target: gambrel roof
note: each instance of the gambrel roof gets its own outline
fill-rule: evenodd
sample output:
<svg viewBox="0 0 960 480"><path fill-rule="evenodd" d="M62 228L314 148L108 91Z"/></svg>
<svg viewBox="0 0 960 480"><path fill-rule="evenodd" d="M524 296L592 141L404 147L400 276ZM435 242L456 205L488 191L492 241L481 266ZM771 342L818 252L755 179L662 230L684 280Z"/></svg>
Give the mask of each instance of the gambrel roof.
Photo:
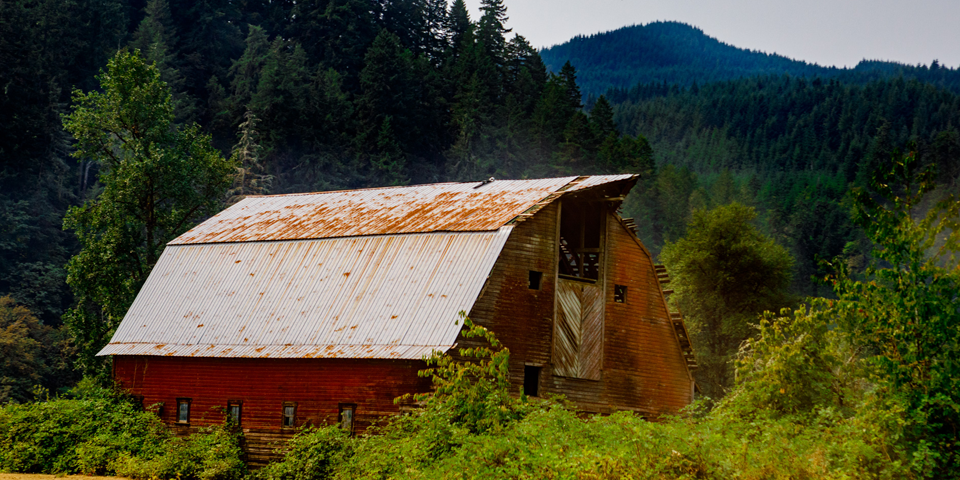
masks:
<svg viewBox="0 0 960 480"><path fill-rule="evenodd" d="M458 312L470 312L514 225L565 194L594 188L621 196L636 182L636 175L619 175L443 184L287 195L248 197L169 243L112 339L98 355L142 355L283 358L358 358L419 359L433 350L446 351L454 345L460 329Z"/></svg>

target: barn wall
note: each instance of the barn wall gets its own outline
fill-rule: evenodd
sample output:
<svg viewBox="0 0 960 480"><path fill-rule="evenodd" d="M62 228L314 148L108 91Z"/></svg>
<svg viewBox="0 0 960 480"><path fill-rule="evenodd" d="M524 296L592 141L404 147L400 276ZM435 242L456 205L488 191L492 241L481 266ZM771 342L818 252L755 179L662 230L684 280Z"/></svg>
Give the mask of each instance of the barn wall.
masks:
<svg viewBox="0 0 960 480"><path fill-rule="evenodd" d="M606 264L607 279L604 363L605 401L617 405L628 405L636 401L636 408L651 414L672 413L692 402L692 383L663 298L652 260L633 235L616 220L612 219L607 224L607 244L608 254ZM626 303L615 303L614 298L614 287L619 284L627 287Z"/></svg>
<svg viewBox="0 0 960 480"><path fill-rule="evenodd" d="M398 413L399 408L392 400L402 394L429 390L429 380L417 377L417 371L425 366L419 361L328 359L248 359L169 357L115 356L114 361L114 376L131 394L142 396L145 407L163 402L161 418L179 434L191 433L200 427L223 423L223 412L229 400L242 400L241 427L244 432L248 461L254 464L262 463L271 457L273 442L291 437L294 431L281 428L282 402L297 402L296 427L306 424L320 425L337 422L340 403L356 404L355 432L360 433L382 416ZM187 427L176 424L176 401L182 397L191 399L190 423Z"/></svg>
<svg viewBox="0 0 960 480"><path fill-rule="evenodd" d="M511 352L510 371L513 392L522 391L525 365L541 365L540 392L562 394L586 412L609 413L619 410L632 410L650 416L674 412L692 401L692 384L665 305L651 258L613 214L608 214L606 224L604 281L599 282L603 289L605 310L602 372L599 380L563 377L554 374L551 362L555 309L554 297L556 289L558 204L554 203L516 227L507 242L482 294L469 315L474 321L491 329ZM528 289L530 270L544 272L540 291ZM616 284L628 286L627 304L615 303L613 289ZM462 347L475 346L477 342L460 336L457 344Z"/></svg>

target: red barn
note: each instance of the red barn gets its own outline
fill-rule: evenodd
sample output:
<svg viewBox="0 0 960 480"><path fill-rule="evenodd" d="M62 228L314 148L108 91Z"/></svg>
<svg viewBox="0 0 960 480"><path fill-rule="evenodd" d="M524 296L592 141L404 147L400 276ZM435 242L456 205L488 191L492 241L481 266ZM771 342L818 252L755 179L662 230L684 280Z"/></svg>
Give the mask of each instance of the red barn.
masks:
<svg viewBox="0 0 960 480"><path fill-rule="evenodd" d="M583 411L605 413L626 409L648 416L674 412L692 401L694 385L690 370L695 367L682 319L668 311L661 285L667 277L633 233L631 222L616 214L623 199L638 178L631 175L455 183L246 198L169 243L111 341L99 354L113 356L114 378L147 405L161 404L160 418L182 433L222 421L225 411L243 428L251 461L265 460L270 442L288 437L298 426L335 422L358 432L382 416L399 412L394 397L431 388L418 374L425 355L471 344L460 336L459 311L494 331L511 352L510 371L515 390L530 395L563 394Z"/></svg>

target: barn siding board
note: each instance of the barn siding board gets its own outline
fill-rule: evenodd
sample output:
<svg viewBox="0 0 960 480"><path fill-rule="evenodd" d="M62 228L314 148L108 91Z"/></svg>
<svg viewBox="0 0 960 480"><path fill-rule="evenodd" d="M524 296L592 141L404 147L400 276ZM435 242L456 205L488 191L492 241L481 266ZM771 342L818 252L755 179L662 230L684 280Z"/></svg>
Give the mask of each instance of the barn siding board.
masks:
<svg viewBox="0 0 960 480"><path fill-rule="evenodd" d="M426 366L420 361L398 360L327 359L261 359L118 356L114 358L114 378L132 394L142 396L145 408L162 402L161 419L179 434L192 433L201 427L222 423L228 400L242 400L241 427L244 432L248 460L258 465L273 457L271 442L288 438L294 431L281 428L281 409L284 401L297 402L296 418L298 427L305 424L322 425L337 422L340 402L357 404L355 422L356 432L360 433L384 416L398 413L400 408L392 400L402 394L429 391L430 380L417 377L417 372ZM186 426L176 424L176 398L191 398L190 423Z"/></svg>

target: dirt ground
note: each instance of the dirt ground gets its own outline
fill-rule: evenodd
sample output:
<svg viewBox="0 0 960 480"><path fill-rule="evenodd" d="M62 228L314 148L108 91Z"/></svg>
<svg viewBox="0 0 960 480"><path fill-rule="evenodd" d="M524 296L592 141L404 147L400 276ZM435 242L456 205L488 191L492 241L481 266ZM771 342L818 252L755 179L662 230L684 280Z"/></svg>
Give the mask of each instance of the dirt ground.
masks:
<svg viewBox="0 0 960 480"><path fill-rule="evenodd" d="M0 473L0 480L122 480L118 477L86 476L78 475L58 476L42 474L27 474L5 473Z"/></svg>

